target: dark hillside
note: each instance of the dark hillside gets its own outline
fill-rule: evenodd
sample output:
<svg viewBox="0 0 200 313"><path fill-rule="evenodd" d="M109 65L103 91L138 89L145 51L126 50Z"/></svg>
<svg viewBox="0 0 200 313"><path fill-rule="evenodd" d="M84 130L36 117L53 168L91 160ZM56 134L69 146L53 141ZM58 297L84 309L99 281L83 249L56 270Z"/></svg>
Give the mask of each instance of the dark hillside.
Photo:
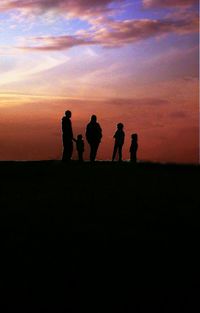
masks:
<svg viewBox="0 0 200 313"><path fill-rule="evenodd" d="M199 246L200 208L199 189L200 167L193 165L166 165L141 163L136 166L125 162L121 164L106 162L88 163L80 164L75 162L64 164L58 161L42 161L40 162L0 162L0 197L1 257L3 261L1 283L2 305L6 305L6 312L83 312L84 310L94 312L198 312L195 301L199 292Z"/></svg>

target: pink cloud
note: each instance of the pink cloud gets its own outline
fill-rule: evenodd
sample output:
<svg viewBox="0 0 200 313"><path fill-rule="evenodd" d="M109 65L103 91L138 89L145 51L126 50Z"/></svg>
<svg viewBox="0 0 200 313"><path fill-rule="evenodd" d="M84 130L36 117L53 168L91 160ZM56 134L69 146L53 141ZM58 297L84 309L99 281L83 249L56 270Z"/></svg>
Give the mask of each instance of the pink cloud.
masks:
<svg viewBox="0 0 200 313"><path fill-rule="evenodd" d="M121 46L125 44L131 43L142 40L152 37L161 35L173 32L183 34L198 31L198 17L194 17L189 20L176 20L178 21L170 20L152 20L148 19L134 20L127 20L120 22L114 22L111 24L111 28L103 29L98 31L95 35L95 39L100 42L104 45L109 46Z"/></svg>
<svg viewBox="0 0 200 313"><path fill-rule="evenodd" d="M191 6L195 4L197 4L200 2L197 0L143 0L143 3L146 8L157 7L178 7Z"/></svg>
<svg viewBox="0 0 200 313"><path fill-rule="evenodd" d="M149 98L131 99L122 99L118 98L109 101L109 104L117 107L121 107L122 108L123 106L130 109L135 107L142 106L164 106L169 105L169 101L165 99L153 98Z"/></svg>
<svg viewBox="0 0 200 313"><path fill-rule="evenodd" d="M32 38L33 42L33 45L25 47L23 47L23 49L39 51L43 51L48 50L48 51L53 50L63 50L71 48L75 46L87 45L91 45L95 43L94 41L93 41L89 38L74 36L62 35L64 36L52 36L36 37Z"/></svg>
<svg viewBox="0 0 200 313"><path fill-rule="evenodd" d="M198 31L198 17L194 16L189 19L185 20L182 19L178 20L171 20L167 19L163 20L152 20L146 19L136 20L114 21L110 22L107 26L93 31L94 32L88 31L80 32L79 35L73 36L59 36L55 37L51 36L39 37L33 38L33 45L24 47L24 49L35 50L60 50L67 49L71 48L75 46L86 45L101 45L105 47L119 47L124 45L133 43L153 37L164 35L170 33L177 33L182 35L185 34Z"/></svg>
<svg viewBox="0 0 200 313"><path fill-rule="evenodd" d="M7 0L5 1L1 1L0 6L0 11L6 11L15 9L24 10L28 13L36 13L42 14L50 10L54 10L63 14L65 14L70 17L77 17L75 16L84 17L96 16L99 14L110 12L111 10L109 6L110 4L123 1L124 0L13 0Z"/></svg>

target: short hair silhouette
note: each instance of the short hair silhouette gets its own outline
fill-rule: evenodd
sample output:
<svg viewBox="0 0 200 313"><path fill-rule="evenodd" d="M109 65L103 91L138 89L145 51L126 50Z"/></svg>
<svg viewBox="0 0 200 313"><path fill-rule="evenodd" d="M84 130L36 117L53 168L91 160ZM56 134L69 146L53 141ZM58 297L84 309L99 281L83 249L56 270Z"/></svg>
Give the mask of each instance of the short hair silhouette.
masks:
<svg viewBox="0 0 200 313"><path fill-rule="evenodd" d="M71 118L72 113L70 112L72 111L67 110L66 112L65 110L65 115L67 118Z"/></svg>
<svg viewBox="0 0 200 313"><path fill-rule="evenodd" d="M138 138L138 134L136 133L135 133L131 135L131 138L135 140L139 139Z"/></svg>
<svg viewBox="0 0 200 313"><path fill-rule="evenodd" d="M124 126L123 123L118 123L117 126L118 129L121 130L122 130Z"/></svg>
<svg viewBox="0 0 200 313"><path fill-rule="evenodd" d="M94 122L98 121L97 120L97 119L96 115L92 115L91 117L91 121Z"/></svg>

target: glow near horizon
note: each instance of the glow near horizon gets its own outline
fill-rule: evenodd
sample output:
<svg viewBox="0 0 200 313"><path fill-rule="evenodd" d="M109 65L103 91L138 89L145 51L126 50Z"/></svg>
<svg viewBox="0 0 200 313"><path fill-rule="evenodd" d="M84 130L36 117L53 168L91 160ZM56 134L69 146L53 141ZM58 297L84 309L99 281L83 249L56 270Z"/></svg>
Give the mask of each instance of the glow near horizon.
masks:
<svg viewBox="0 0 200 313"><path fill-rule="evenodd" d="M57 7L41 6L45 1L34 0L35 8L17 7L17 1L7 1L0 5L0 68L1 72L0 89L0 144L5 147L0 159L23 158L33 159L51 158L54 154L52 149L60 149L60 119L66 107L72 109L75 132L89 119L90 115L95 112L105 127L105 143L101 146L100 157L109 158L112 148L112 135L115 130L115 124L122 119L127 128L127 141L124 151L126 159L128 155L129 136L132 130L141 133L140 159L183 162L198 162L198 41L197 18L198 8L194 1L185 1L187 5L183 6L178 0L172 6L170 0L165 0L166 6L161 5L162 1L150 0L151 7L144 7L145 1L113 1L111 5L113 9L111 16L106 5L110 1L104 1L105 5L98 6L101 1L93 1L85 16L84 1L57 1L69 9L68 13L73 14L73 18L66 16L65 12ZM49 134L40 127L43 140L42 144L38 144L38 152L21 148L19 154L16 149L15 140L24 145L29 139L21 135L25 121L30 119L32 129L38 126L36 120L39 114L41 119L49 119ZM50 148L49 138L52 128L57 133ZM9 130L17 133L16 139L11 136L9 145L5 134L9 134ZM182 146L179 141L181 133L186 134ZM166 151L166 144L170 146L172 142L173 151ZM80 101L81 105L71 103L72 98ZM11 125L15 117L18 124ZM94 15L95 9L99 10L98 15ZM41 105L39 113L37 104ZM95 43L87 43L88 39ZM55 109L55 99L58 103ZM94 101L92 105L86 102ZM51 127L53 122L58 124ZM134 23L140 21L135 27ZM33 141L38 142L34 136ZM11 7L5 7L10 3ZM81 43L77 42L77 36ZM39 50L33 48L39 46ZM55 112L55 118L51 115ZM115 36L112 35L114 28Z"/></svg>

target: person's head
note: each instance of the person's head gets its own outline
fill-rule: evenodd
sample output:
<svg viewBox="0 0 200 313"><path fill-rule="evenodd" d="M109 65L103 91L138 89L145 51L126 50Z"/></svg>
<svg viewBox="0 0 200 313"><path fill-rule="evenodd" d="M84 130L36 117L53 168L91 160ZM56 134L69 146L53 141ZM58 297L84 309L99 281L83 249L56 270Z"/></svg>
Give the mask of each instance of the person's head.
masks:
<svg viewBox="0 0 200 313"><path fill-rule="evenodd" d="M66 112L65 110L65 115L67 118L71 118L71 114L72 116L71 111L67 110Z"/></svg>
<svg viewBox="0 0 200 313"><path fill-rule="evenodd" d="M80 133L77 137L77 140L82 140L82 138L83 138L81 134Z"/></svg>
<svg viewBox="0 0 200 313"><path fill-rule="evenodd" d="M138 135L135 133L131 135L132 140L133 140L137 141Z"/></svg>
<svg viewBox="0 0 200 313"><path fill-rule="evenodd" d="M122 123L118 123L117 125L117 129L120 130L122 130L124 126Z"/></svg>
<svg viewBox="0 0 200 313"><path fill-rule="evenodd" d="M91 118L91 122L95 123L97 120L97 119L96 115L92 115Z"/></svg>

